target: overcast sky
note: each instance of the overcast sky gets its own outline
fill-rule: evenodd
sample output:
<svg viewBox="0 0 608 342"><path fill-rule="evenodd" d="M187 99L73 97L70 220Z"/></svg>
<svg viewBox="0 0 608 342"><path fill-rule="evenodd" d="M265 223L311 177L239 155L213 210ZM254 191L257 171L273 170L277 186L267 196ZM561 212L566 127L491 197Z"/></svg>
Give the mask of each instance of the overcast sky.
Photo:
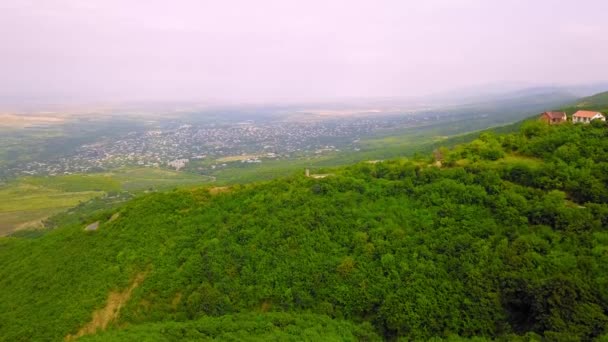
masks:
<svg viewBox="0 0 608 342"><path fill-rule="evenodd" d="M536 84L582 83L608 80L608 0L368 0L277 0L214 0L0 0L0 98L53 98L57 100L182 100L269 101L330 99L340 97L411 96L484 83L525 82Z"/></svg>

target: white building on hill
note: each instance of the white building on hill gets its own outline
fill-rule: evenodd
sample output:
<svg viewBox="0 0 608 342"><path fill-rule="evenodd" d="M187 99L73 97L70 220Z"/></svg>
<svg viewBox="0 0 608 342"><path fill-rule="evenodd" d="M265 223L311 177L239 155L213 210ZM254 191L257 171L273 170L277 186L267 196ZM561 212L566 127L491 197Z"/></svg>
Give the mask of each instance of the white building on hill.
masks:
<svg viewBox="0 0 608 342"><path fill-rule="evenodd" d="M582 110L580 110L573 114L572 119L573 123L585 123L587 124L594 120L598 119L603 121L607 120L606 119L602 113L598 112Z"/></svg>

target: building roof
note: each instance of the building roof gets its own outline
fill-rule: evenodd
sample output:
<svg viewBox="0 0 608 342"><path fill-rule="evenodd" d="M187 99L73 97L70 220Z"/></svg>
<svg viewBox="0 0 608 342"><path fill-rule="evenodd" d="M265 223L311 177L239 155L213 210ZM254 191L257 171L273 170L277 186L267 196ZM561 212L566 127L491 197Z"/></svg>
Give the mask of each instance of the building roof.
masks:
<svg viewBox="0 0 608 342"><path fill-rule="evenodd" d="M593 111L579 110L572 116L578 117L591 118L599 114L600 115L602 115L602 113Z"/></svg>
<svg viewBox="0 0 608 342"><path fill-rule="evenodd" d="M565 112L557 111L549 111L542 114L544 115L548 115L550 118L555 119L561 119L566 115Z"/></svg>

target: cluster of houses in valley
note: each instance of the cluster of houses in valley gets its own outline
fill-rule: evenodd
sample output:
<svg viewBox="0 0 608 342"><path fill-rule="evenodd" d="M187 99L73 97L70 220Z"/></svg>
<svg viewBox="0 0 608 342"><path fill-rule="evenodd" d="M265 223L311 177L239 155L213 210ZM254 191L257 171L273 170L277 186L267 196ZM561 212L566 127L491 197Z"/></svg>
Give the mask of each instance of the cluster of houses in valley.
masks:
<svg viewBox="0 0 608 342"><path fill-rule="evenodd" d="M580 110L572 115L572 123L578 123L589 124L591 121L596 120L606 121L605 117L602 113L594 111ZM541 114L540 119L550 124L558 124L567 122L568 118L565 112L561 111L549 111Z"/></svg>

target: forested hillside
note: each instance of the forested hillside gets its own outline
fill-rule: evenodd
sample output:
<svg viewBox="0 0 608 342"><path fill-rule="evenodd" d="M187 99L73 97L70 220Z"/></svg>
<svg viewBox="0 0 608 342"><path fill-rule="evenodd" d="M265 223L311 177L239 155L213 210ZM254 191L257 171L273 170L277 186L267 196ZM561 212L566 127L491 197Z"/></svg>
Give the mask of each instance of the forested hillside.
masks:
<svg viewBox="0 0 608 342"><path fill-rule="evenodd" d="M425 159L364 163L329 171L330 175L320 180L299 175L267 182L219 189L204 188L149 194L111 211L99 212L80 220L66 216L60 227L45 234L26 234L0 239L0 339L8 341L73 339L83 335L82 341L121 340L364 340L493 339L530 341L543 339L565 341L608 339L608 128L605 124L548 126L538 122L525 122L518 133L499 135L486 133L470 143L451 149L442 149ZM98 231L84 231L85 224L100 221Z"/></svg>

